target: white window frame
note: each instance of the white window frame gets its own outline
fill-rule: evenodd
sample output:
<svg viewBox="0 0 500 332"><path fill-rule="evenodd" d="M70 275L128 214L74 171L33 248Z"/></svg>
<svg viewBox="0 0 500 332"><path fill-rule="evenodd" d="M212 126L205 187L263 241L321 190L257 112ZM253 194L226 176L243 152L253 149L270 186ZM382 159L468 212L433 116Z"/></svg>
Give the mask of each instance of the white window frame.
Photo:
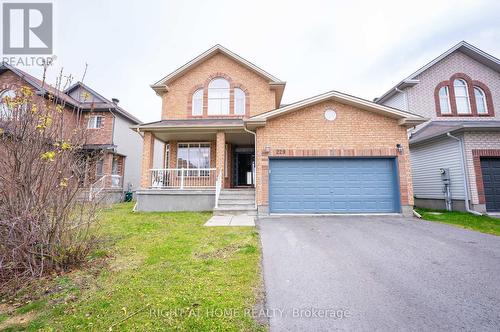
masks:
<svg viewBox="0 0 500 332"><path fill-rule="evenodd" d="M235 88L234 91L234 114L237 115L245 115L246 113L246 96L245 92L241 89L239 88ZM243 97L238 99L242 99L241 109L239 113L238 110L238 104L237 91L241 92L242 96Z"/></svg>
<svg viewBox="0 0 500 332"><path fill-rule="evenodd" d="M178 142L177 146L176 163L176 167L177 169L181 169L181 167L179 167L179 159L178 154L180 147L180 145L188 145L188 149L190 149L191 144L192 145L200 147L203 143L203 145L208 145L208 156L209 164L208 168L210 168L211 164L211 143L209 142ZM210 176L210 172L208 171L199 171L199 169L198 168L194 169L190 169L189 166L189 150L188 152L187 167L184 169L188 170L192 170L187 172L185 175L192 176L206 176L206 177ZM180 171L179 171L179 177L180 175Z"/></svg>
<svg viewBox="0 0 500 332"><path fill-rule="evenodd" d="M440 88L438 92L438 96L440 105L440 113L443 114L452 114L452 112L450 100L449 88L448 86L444 86ZM445 98L441 96L441 90L444 89L446 93L446 96L447 112L443 112L443 107L442 98Z"/></svg>
<svg viewBox="0 0 500 332"><path fill-rule="evenodd" d="M14 98L16 97L16 91L11 89L6 89L0 92L0 119L5 120L12 120L13 116L12 112L13 110L8 107L4 102L3 100L5 97ZM13 96L8 96L10 94Z"/></svg>
<svg viewBox="0 0 500 332"><path fill-rule="evenodd" d="M192 115L195 116L202 116L203 114L203 96L204 92L203 88L200 88L195 91L192 96ZM195 109L195 107L197 104L196 105L195 100L201 100L200 105L200 109ZM198 98L198 96L201 92L201 98Z"/></svg>
<svg viewBox="0 0 500 332"><path fill-rule="evenodd" d="M90 129L98 129L102 128L104 120L104 117L99 115L95 115L97 116L90 116L88 121L88 125L87 128ZM98 118L100 118L100 126L97 126L98 122Z"/></svg>
<svg viewBox="0 0 500 332"><path fill-rule="evenodd" d="M457 110L457 114L460 115L467 115L472 113L471 105L470 103L470 99L467 82L464 79L458 78L453 81L453 86L455 94L455 102ZM456 87L455 83L456 81L460 81L464 83L464 86L460 86L460 88L465 88L465 97L463 96L457 97L456 91ZM458 98L466 98L468 108L467 112L460 112L458 104Z"/></svg>
<svg viewBox="0 0 500 332"><path fill-rule="evenodd" d="M166 169L170 168L170 144L168 143L165 144L164 159L164 166Z"/></svg>
<svg viewBox="0 0 500 332"><path fill-rule="evenodd" d="M230 115L230 92L231 88L230 83L226 79L221 77L217 77L210 81L208 85L208 106L207 115ZM218 80L222 80L226 82L228 87L226 88L218 88L210 87L211 84ZM221 98L223 97L216 96L214 97L213 93L219 93L224 92L225 95L227 90L227 97ZM217 101L217 107L215 107L213 101Z"/></svg>
<svg viewBox="0 0 500 332"><path fill-rule="evenodd" d="M477 114L480 115L485 115L489 114L489 112L486 99L486 94L484 91L484 90L477 86L473 86L474 92L475 95L476 93L476 89L481 94L482 98L482 103L484 108L484 112L480 112L478 106L478 100L476 94L475 96Z"/></svg>

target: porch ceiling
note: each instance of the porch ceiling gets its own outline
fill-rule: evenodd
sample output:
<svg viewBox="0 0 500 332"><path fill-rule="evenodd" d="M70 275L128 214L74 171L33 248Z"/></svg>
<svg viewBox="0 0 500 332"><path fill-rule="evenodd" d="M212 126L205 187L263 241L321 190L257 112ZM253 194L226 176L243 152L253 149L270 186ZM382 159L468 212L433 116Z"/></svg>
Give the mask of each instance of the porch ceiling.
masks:
<svg viewBox="0 0 500 332"><path fill-rule="evenodd" d="M208 130L202 131L198 130L194 131L184 130L166 130L156 129L152 130L156 138L165 142L170 141L190 141L194 142L196 141L200 142L205 141L216 141L216 136L217 130ZM253 135L241 130L223 130L226 134L226 143L229 143L239 145L254 145L254 139Z"/></svg>

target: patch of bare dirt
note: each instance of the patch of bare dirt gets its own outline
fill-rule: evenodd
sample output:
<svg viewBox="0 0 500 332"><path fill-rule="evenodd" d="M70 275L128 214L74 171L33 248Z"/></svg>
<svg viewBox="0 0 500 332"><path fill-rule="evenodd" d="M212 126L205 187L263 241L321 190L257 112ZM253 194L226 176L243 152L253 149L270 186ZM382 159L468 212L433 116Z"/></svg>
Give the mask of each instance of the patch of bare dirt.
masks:
<svg viewBox="0 0 500 332"><path fill-rule="evenodd" d="M217 249L210 252L195 253L194 256L197 259L203 260L212 259L225 259L229 257L239 250L243 247L241 244L233 244L226 247Z"/></svg>
<svg viewBox="0 0 500 332"><path fill-rule="evenodd" d="M13 316L2 322L0 322L0 330L3 330L10 327L17 326L24 326L28 324L30 322L36 317L36 313L32 312L29 312L25 314L20 314Z"/></svg>

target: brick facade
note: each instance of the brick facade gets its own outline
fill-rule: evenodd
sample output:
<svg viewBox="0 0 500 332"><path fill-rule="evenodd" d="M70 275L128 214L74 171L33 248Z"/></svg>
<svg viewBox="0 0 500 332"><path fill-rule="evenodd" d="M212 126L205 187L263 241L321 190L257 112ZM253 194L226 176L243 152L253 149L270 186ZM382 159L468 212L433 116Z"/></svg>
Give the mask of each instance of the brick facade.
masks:
<svg viewBox="0 0 500 332"><path fill-rule="evenodd" d="M154 137L153 133L149 132L144 132L143 145L142 162L141 167L142 171L141 182L141 187L146 188L150 187L151 183L151 175L149 170L153 168L154 146Z"/></svg>
<svg viewBox="0 0 500 332"><path fill-rule="evenodd" d="M259 207L268 206L268 177L269 157L277 156L374 157L384 157L397 158L401 205L407 214L413 204L413 192L409 159L409 151L406 127L399 124L399 120L352 106L333 101L329 101L314 105L268 120L265 126L256 128L255 166L256 170L256 196ZM191 119L192 94L203 87L203 115L198 118L207 118L207 88L209 81L220 76L228 81L231 87L230 108L234 107L233 87L242 88L246 96L246 117L261 114L277 108L275 91L270 88L269 81L223 54L218 53L198 64L168 84L165 92L160 92L162 100L162 119ZM231 129L228 133L220 129L210 129L205 135L210 136L211 152L210 168L217 168L217 176L221 170L224 175L224 187L233 185L233 173L234 144L241 146L252 146L253 136L242 129ZM153 133L145 130L142 169L142 188L149 188L151 184L150 173L153 163ZM169 140L169 168L177 168L177 140ZM326 108L333 108L338 113L335 121L325 120L324 113ZM158 129L158 137L179 136L185 141L187 134L168 133ZM398 143L403 148L401 153L397 148ZM235 135L241 135L240 140L235 139ZM193 132L194 138L201 135ZM192 143L200 140L193 138Z"/></svg>
<svg viewBox="0 0 500 332"><path fill-rule="evenodd" d="M406 129L398 124L397 120L332 101L314 105L268 121L265 127L258 128L257 132L256 165L257 205L268 205L268 177L269 157L274 156L329 156L333 157L346 156L377 156L398 157L399 178L401 194L401 205L413 205L413 195L409 157L409 150ZM327 121L323 115L326 108L333 108L337 113L336 121ZM403 153L399 154L395 148L398 143L403 147Z"/></svg>
<svg viewBox="0 0 500 332"><path fill-rule="evenodd" d="M15 91L23 86L27 86L31 87L27 82L22 79L17 75L10 71L6 71L0 75L0 92L7 90L13 90ZM76 112L68 105L63 108L63 120L65 124L63 128L66 137L71 136L72 130L76 127L78 122L77 118L78 116ZM38 104L49 103L48 99L38 95L33 95L33 101Z"/></svg>
<svg viewBox="0 0 500 332"><path fill-rule="evenodd" d="M64 102L64 106L62 114L63 128L63 136L70 137L73 133L74 128L78 127L87 129L84 141L77 143L87 145L110 145L115 144L114 137L115 117L112 112L106 109L91 111L87 109L83 110L71 104L72 103L78 104L77 101L48 85L45 88L53 95L59 94L59 100ZM103 163L102 175L112 175L113 158L117 160L117 174L123 177L125 173L125 156L113 153L106 149L100 150ZM23 86L28 86L35 90L36 88L9 69L0 75L0 92L7 90L16 90ZM89 162L86 166L85 186L89 186L97 180L96 167L96 162ZM98 116L102 117L102 124L101 128L92 129L88 128L88 124L90 116ZM35 102L53 107L49 99L38 95L34 95ZM42 85L37 79L25 74L27 79L37 84ZM111 179L109 179L109 185L111 185Z"/></svg>
<svg viewBox="0 0 500 332"><path fill-rule="evenodd" d="M495 119L500 121L500 113L495 112L494 117L486 116L441 116L437 107L435 96L436 87L444 81L448 81L458 74L471 80L467 83L475 81L484 91L486 86L491 93L491 105L493 110L499 110L500 104L500 73L499 73L480 63L461 52L456 51L416 77L419 81L418 85L405 89L409 111L423 116L430 119L449 120L471 120L478 121ZM450 95L450 103L454 102ZM471 105L473 99L471 95Z"/></svg>
<svg viewBox="0 0 500 332"><path fill-rule="evenodd" d="M450 79L439 83L436 87L434 93L436 111L437 117L494 117L494 109L492 95L487 85L477 80L474 80L465 73L454 73ZM456 99L454 84L456 79L460 79L466 82L470 105L470 114L459 114L457 110ZM474 88L478 87L482 89L485 95L487 112L483 114L478 113ZM449 96L450 113L442 113L441 110L439 92L442 87L447 87L448 89Z"/></svg>
<svg viewBox="0 0 500 332"><path fill-rule="evenodd" d="M227 79L230 83L230 108L232 114L234 108L234 88L240 88L246 93L246 116L253 116L276 108L275 91L270 89L268 81L251 70L243 66L225 55L217 53L172 82L168 86L169 90L162 95L162 119L185 119L191 117L192 94L199 88L204 88L203 107L203 117L208 117L207 112L208 99L207 90L207 86L211 79L219 77ZM227 116L209 116L212 117L229 117Z"/></svg>
<svg viewBox="0 0 500 332"><path fill-rule="evenodd" d="M85 111L82 117L82 125L87 128L89 120L92 116L98 116L102 117L102 124L101 128L92 129L88 129L87 144L113 144L114 115L110 112L96 111L88 112L90 111Z"/></svg>

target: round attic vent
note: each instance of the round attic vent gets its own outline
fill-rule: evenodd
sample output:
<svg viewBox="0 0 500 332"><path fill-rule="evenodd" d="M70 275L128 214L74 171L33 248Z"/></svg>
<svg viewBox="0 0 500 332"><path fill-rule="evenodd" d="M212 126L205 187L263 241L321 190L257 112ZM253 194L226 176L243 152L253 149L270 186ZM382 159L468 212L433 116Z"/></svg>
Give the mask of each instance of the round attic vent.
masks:
<svg viewBox="0 0 500 332"><path fill-rule="evenodd" d="M330 121L334 121L335 120L337 115L335 111L336 110L330 109L326 109L324 115L326 120Z"/></svg>

